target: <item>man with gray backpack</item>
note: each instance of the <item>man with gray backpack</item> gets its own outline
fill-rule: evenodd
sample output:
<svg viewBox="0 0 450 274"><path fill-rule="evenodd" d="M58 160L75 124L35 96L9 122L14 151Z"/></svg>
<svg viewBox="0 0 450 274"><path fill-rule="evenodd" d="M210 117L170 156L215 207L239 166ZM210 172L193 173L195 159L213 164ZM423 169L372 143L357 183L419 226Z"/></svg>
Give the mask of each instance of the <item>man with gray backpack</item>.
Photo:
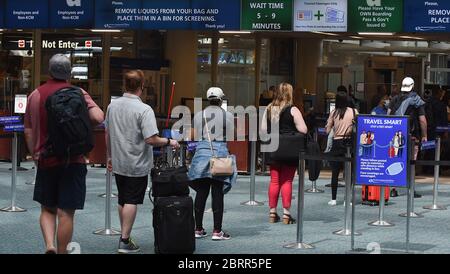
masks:
<svg viewBox="0 0 450 274"><path fill-rule="evenodd" d="M28 149L32 154L37 170L36 181L33 199L41 204L40 223L46 247L46 254L67 253L67 245L71 242L73 231L73 223L75 210L83 209L86 195L86 176L87 172L85 155L93 149L92 127L103 122L104 118L103 112L92 99L87 92L70 84L72 66L69 58L62 54L56 54L49 60L49 68L50 78L46 83L39 87L29 96L25 118L25 137ZM55 246L55 235L57 245Z"/></svg>
<svg viewBox="0 0 450 274"><path fill-rule="evenodd" d="M393 98L388 108L388 115L402 116L406 115L410 116L410 132L414 145L413 160L416 160L418 155L420 142L427 142L427 123L425 107L425 102L414 90L414 80L407 76L402 82L401 93ZM398 196L396 189L391 189L391 197L395 197ZM422 196L414 192L414 198L419 198Z"/></svg>

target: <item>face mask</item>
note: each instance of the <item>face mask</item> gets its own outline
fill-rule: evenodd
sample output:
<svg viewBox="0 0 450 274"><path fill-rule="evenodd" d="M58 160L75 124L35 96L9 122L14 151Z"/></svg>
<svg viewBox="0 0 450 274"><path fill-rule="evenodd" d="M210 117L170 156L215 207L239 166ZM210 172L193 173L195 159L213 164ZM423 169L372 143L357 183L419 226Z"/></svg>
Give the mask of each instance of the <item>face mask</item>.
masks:
<svg viewBox="0 0 450 274"><path fill-rule="evenodd" d="M390 102L390 100L386 100L384 103L384 106L387 107L389 106Z"/></svg>

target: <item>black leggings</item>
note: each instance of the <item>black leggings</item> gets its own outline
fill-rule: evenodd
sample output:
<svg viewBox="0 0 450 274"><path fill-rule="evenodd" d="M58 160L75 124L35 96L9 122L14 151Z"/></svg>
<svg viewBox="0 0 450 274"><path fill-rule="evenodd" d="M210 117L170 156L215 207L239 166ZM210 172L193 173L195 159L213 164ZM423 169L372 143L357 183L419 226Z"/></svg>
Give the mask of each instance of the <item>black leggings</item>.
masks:
<svg viewBox="0 0 450 274"><path fill-rule="evenodd" d="M203 218L205 210L206 202L209 195L210 189L212 194L212 205L214 224L214 230L218 231L222 231L222 226L224 207L224 191L223 193L224 183L220 181L209 178L201 178L203 179L198 179L193 182L194 188L197 191L194 204L195 219L196 225L196 229L199 230L203 228Z"/></svg>
<svg viewBox="0 0 450 274"><path fill-rule="evenodd" d="M338 183L338 177L343 164L342 162L330 162L330 165L332 169L332 177L331 181L332 195L332 200L336 200L337 195ZM333 140L333 143L332 148L330 152L330 156L339 157L344 157L346 153L346 149L343 140Z"/></svg>

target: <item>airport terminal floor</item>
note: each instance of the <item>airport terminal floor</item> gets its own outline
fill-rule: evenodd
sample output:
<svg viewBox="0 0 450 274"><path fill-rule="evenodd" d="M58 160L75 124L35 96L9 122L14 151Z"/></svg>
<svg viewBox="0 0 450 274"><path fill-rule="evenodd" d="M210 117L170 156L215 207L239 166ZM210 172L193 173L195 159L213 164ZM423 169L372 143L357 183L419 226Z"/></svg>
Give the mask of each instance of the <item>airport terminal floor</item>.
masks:
<svg viewBox="0 0 450 274"><path fill-rule="evenodd" d="M296 241L297 225L272 224L268 222L267 192L270 176L256 176L256 200L264 202L264 206L244 206L240 203L249 200L250 176L239 176L237 183L225 198L224 230L233 236L230 241L214 242L208 237L196 241L196 254L347 254L351 247L350 237L335 235L331 232L344 228L344 188L338 188L338 206L331 207L327 205L332 191L326 186L330 181L328 172L323 172L318 182L318 187L326 191L318 195L305 193L304 226L304 242L315 245L315 249L300 250L286 249L282 246ZM38 220L40 211L39 205L32 200L33 186L26 184L35 178L31 163L21 163L28 171L18 171L17 188L17 205L27 209L24 213L0 213L0 239L9 239L2 242L1 254L43 254L44 248ZM398 215L406 211L406 200L405 190L399 190L400 197L391 198L385 210L385 219L396 225L392 227L375 227L367 225L378 218L378 207L361 205L361 188L357 187L355 222L356 231L363 235L355 237L355 248L365 249L379 245L383 254L405 253L406 219ZM85 209L76 213L73 242L79 243L82 254L116 254L119 237L94 235L93 231L104 227L105 199L97 196L105 192L105 168L89 168L87 179L87 192ZM431 204L433 191L432 178L417 176L416 189L423 197L415 200L415 211L424 215L424 218L411 219L411 227L410 252L421 254L450 254L450 231L448 227L450 220L450 210L442 211L424 210L423 206ZM132 235L141 247L141 254L153 254L152 204L147 196L144 205L140 207ZM10 205L11 163L0 163L0 207ZM439 196L439 205L450 205L450 177L444 175L440 177ZM112 226L117 229L119 222L116 212L116 200L112 198ZM293 215L296 217L298 178L296 176L294 186ZM212 213L205 213L205 227L209 233L212 229ZM310 182L305 179L306 188L310 187ZM114 183L112 191L116 191Z"/></svg>

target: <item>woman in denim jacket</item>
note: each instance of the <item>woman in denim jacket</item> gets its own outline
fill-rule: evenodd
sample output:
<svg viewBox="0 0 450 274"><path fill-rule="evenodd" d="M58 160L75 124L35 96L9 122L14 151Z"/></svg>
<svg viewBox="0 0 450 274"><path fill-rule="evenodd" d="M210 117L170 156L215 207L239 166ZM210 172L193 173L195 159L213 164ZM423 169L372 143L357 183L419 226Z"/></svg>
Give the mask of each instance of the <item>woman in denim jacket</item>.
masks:
<svg viewBox="0 0 450 274"><path fill-rule="evenodd" d="M193 181L192 186L197 193L195 198L194 209L196 225L195 238L202 238L207 236L207 232L203 227L203 217L208 196L211 188L212 200L212 206L214 222L214 229L212 235L212 240L218 241L231 239L230 235L226 233L222 230L222 226L224 207L224 195L230 190L232 185L236 182L237 176L237 171L235 158L232 154L234 175L229 176L213 177L210 172L210 160L213 156L208 138L207 127L209 130L211 141L214 152L214 156L221 157L226 157L230 155L227 146L227 136L234 137L234 117L231 113L224 110L221 107L224 96L223 91L219 88L213 87L208 90L207 95L210 105L204 110L196 114L193 121L194 129L194 139L198 141L195 153L189 171L189 178ZM205 125L205 117L209 125Z"/></svg>

